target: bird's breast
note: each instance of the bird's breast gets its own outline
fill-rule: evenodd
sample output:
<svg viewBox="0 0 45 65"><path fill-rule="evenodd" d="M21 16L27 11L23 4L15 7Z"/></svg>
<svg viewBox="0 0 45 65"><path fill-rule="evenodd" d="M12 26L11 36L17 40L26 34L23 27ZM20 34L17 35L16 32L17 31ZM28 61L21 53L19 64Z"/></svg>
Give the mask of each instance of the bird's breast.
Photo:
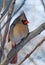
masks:
<svg viewBox="0 0 45 65"><path fill-rule="evenodd" d="M12 39L14 41L17 43L19 43L21 40L22 39L27 36L28 32L28 27L25 25L21 23L17 23L14 27L12 33L13 36Z"/></svg>

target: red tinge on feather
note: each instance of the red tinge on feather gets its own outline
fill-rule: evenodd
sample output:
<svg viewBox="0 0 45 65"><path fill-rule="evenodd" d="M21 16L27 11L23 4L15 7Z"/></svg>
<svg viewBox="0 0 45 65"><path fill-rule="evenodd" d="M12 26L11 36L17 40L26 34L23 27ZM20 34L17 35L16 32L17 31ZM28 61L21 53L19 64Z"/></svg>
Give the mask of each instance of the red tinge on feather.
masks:
<svg viewBox="0 0 45 65"><path fill-rule="evenodd" d="M26 25L29 23L27 20L23 23Z"/></svg>
<svg viewBox="0 0 45 65"><path fill-rule="evenodd" d="M11 61L10 62L11 64L15 64L17 61L17 52L13 57ZM14 45L12 45L12 48L14 48Z"/></svg>
<svg viewBox="0 0 45 65"><path fill-rule="evenodd" d="M27 20L22 20L23 24L26 25L29 23Z"/></svg>

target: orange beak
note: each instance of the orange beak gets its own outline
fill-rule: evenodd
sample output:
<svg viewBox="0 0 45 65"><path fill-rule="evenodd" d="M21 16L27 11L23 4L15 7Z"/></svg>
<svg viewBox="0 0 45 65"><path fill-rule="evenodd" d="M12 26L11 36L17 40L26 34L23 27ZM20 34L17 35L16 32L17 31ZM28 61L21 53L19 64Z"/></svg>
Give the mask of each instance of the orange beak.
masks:
<svg viewBox="0 0 45 65"><path fill-rule="evenodd" d="M29 23L27 20L23 23L26 25Z"/></svg>

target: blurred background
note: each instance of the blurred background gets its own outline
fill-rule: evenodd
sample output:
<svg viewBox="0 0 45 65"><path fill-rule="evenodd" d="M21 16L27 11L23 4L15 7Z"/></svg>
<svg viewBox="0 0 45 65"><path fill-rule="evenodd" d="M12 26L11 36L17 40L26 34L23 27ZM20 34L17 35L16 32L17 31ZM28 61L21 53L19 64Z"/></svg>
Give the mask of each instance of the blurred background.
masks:
<svg viewBox="0 0 45 65"><path fill-rule="evenodd" d="M14 17L12 19L10 24L12 24L14 19L19 16L18 15L20 15L20 13L23 11L25 12L25 14L29 22L28 27L29 28L29 32L30 32L34 30L40 25L45 22L45 7L44 6L45 6L45 0L43 0L44 3L44 6L43 5L41 0L26 0L24 6L18 12L16 15L14 15ZM23 62L23 64L20 65L45 65L45 42L43 42L43 44L39 47L36 50L25 62ZM25 57L25 55L30 52L36 45L40 41L40 39L42 39L43 37L45 37L45 30L44 31L42 31L40 35L37 36L28 42L18 53L18 62L15 64L14 65L18 64L20 62L20 60L22 60ZM15 7L13 12L16 11L16 9L18 9L18 8L21 4L23 2L23 0L16 0L16 4L15 4ZM3 0L0 0L0 12L2 7L2 2ZM6 47L8 48L9 47L10 48L10 45L6 43L6 45L5 45L5 49ZM6 16L4 21L6 20ZM9 65L11 65L10 62ZM31 60L31 59L33 59ZM34 60L32 61L32 60ZM6 54L6 53L5 53Z"/></svg>

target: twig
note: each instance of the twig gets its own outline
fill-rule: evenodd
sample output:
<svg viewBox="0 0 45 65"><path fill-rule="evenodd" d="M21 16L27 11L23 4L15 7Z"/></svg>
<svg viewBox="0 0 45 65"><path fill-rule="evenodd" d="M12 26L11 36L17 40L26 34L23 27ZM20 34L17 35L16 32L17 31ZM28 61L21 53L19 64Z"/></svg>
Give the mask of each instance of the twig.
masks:
<svg viewBox="0 0 45 65"><path fill-rule="evenodd" d="M6 38L8 31L10 21L9 23L8 21L8 24L6 26L3 38L3 40L1 44L2 50L2 54L0 58L0 60L3 54L5 44L6 40ZM9 9L8 14L8 20L11 16L14 8L15 0L12 0L12 2Z"/></svg>
<svg viewBox="0 0 45 65"><path fill-rule="evenodd" d="M14 12L13 16L16 14L17 14L18 11L22 8L25 3L26 0L24 0L20 7ZM0 32L9 21L10 20L13 18L12 16L2 27L0 30Z"/></svg>
<svg viewBox="0 0 45 65"><path fill-rule="evenodd" d="M19 8L15 11L13 16L22 8L26 1L27 0L24 0Z"/></svg>
<svg viewBox="0 0 45 65"><path fill-rule="evenodd" d="M2 53L1 48L2 50L1 46L2 38L1 30L0 33L0 57L1 57ZM0 23L0 27L1 29L1 25ZM0 58L0 62L1 62L1 58Z"/></svg>
<svg viewBox="0 0 45 65"><path fill-rule="evenodd" d="M0 0L0 12L2 8L2 0Z"/></svg>
<svg viewBox="0 0 45 65"><path fill-rule="evenodd" d="M3 12L2 14L1 12L0 22L2 18L4 15L5 15L8 10L12 0L9 0L9 2L6 8Z"/></svg>
<svg viewBox="0 0 45 65"><path fill-rule="evenodd" d="M45 10L45 4L43 0L41 0L42 4L44 8L44 12Z"/></svg>
<svg viewBox="0 0 45 65"><path fill-rule="evenodd" d="M7 5L7 0L3 0L3 9L5 9Z"/></svg>
<svg viewBox="0 0 45 65"><path fill-rule="evenodd" d="M24 59L17 65L21 65L26 59L30 57L33 52L45 41L45 36L44 38L39 41L41 42L38 42L38 43L34 49L28 54L24 57Z"/></svg>
<svg viewBox="0 0 45 65"><path fill-rule="evenodd" d="M29 58L31 62L35 65L37 65L35 61L34 62L33 58Z"/></svg>
<svg viewBox="0 0 45 65"><path fill-rule="evenodd" d="M37 35L41 33L45 28L45 23L44 23L42 24L38 27L38 28L33 31L23 40L17 45L16 46L16 47L11 50L7 56L7 58L5 62L4 61L3 65L7 65L9 63L15 53L16 54L18 52L20 52L18 51L24 47L24 44L25 46L28 41L29 43L29 39L30 40L36 36ZM32 52L31 51L31 53L32 53Z"/></svg>

